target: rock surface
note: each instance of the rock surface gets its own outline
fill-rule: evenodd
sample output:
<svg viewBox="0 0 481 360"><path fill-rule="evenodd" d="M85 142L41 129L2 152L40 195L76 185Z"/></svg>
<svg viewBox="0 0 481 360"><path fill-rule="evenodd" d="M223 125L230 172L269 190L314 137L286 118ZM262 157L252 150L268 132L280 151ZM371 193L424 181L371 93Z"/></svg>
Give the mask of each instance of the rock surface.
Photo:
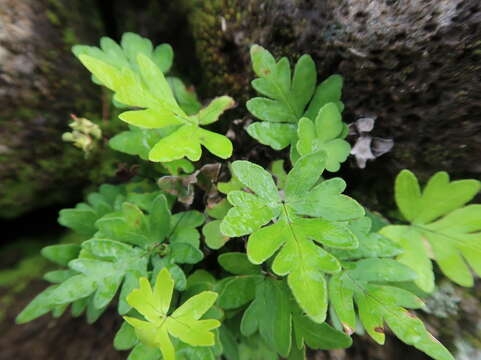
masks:
<svg viewBox="0 0 481 360"><path fill-rule="evenodd" d="M70 52L70 47L77 42L97 42L100 35L101 25L92 0L27 0L23 1L5 0L0 2L0 218L9 218L17 216L31 209L67 201L72 198L73 189L78 189L80 184L85 183L89 177L89 167L98 166L98 160L85 161L83 153L61 140L61 134L68 129L69 113L98 118L102 108L100 89L92 84L87 73Z"/></svg>
<svg viewBox="0 0 481 360"><path fill-rule="evenodd" d="M346 120L352 121L365 116L377 116L377 123L371 135L394 139L394 147L390 155L377 160L393 174L402 168L410 168L425 178L436 170L447 170L456 174L470 173L476 175L481 172L479 157L481 150L481 88L479 84L481 71L481 5L478 0L331 0L321 1L299 0L270 1L250 0L209 0L205 1L184 1L203 71L203 90L210 95L226 92L238 99L246 99L254 94L248 82L252 79L248 50L253 43L261 44L278 56L287 56L294 59L304 53L313 55L321 79L333 73L340 73L345 77L344 98L346 105Z"/></svg>

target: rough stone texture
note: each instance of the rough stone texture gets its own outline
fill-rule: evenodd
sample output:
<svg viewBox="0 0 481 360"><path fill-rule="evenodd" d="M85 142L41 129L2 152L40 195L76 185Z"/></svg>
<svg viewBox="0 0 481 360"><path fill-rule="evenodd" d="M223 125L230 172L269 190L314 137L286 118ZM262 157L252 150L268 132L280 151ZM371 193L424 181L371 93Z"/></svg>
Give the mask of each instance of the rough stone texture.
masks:
<svg viewBox="0 0 481 360"><path fill-rule="evenodd" d="M78 189L89 177L89 167L98 167L98 155L85 162L83 153L61 140L61 134L68 129L69 113L98 119L102 108L100 89L91 83L88 74L71 54L70 48L74 43L99 39L101 26L92 0L85 1L81 0L5 0L0 2L0 218L14 217L31 209L66 201L74 194L79 195L72 189Z"/></svg>
<svg viewBox="0 0 481 360"><path fill-rule="evenodd" d="M1 349L0 360L14 359L21 360L119 360L128 357L123 353L117 351L112 347L113 338L121 322L120 317L115 315L115 309L111 309L92 325L87 324L84 317L80 318L72 318L69 312L58 319L47 316L23 325L15 325L14 320L17 313L28 304L29 299L44 288L45 284L37 280L29 284L28 288L18 295L17 301L11 306L0 323L0 330L3 336L0 342Z"/></svg>
<svg viewBox="0 0 481 360"><path fill-rule="evenodd" d="M130 0L114 0L105 11L111 14L113 23L110 28L114 30L115 36L119 39L124 32L134 32L150 39L156 45L163 43L168 43L174 48L174 63L171 72L180 77L188 83L199 81L200 69L200 65L193 50L195 48L193 35L189 28L188 21L183 8L179 6L179 1L151 0L141 0L134 2Z"/></svg>
<svg viewBox="0 0 481 360"><path fill-rule="evenodd" d="M479 157L481 150L481 89L479 85L481 65L481 5L478 0L336 0L315 1L305 0L264 1L256 0L224 0L183 1L187 13L203 70L202 89L206 94L213 95L226 92L243 101L253 94L248 82L253 78L247 49L255 42L263 45L278 57L287 56L294 59L304 53L313 54L321 79L333 73L341 73L345 79L346 120L351 121L364 116L377 116L378 120L371 135L394 139L395 145L391 154L378 159L391 175L402 168L411 168L425 178L437 170L445 169L452 173L476 175L481 172Z"/></svg>

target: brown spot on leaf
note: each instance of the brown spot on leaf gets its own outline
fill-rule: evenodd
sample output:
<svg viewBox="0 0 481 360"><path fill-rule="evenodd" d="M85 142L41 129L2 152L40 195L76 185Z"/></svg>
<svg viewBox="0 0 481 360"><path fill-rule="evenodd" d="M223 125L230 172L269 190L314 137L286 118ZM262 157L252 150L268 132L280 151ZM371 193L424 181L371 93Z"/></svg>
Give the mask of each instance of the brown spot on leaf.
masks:
<svg viewBox="0 0 481 360"><path fill-rule="evenodd" d="M412 313L408 311L406 311L406 315L412 318L417 319L417 316Z"/></svg>
<svg viewBox="0 0 481 360"><path fill-rule="evenodd" d="M351 327L344 323L342 323L343 329L346 334L350 336L351 335L352 335L354 331Z"/></svg>
<svg viewBox="0 0 481 360"><path fill-rule="evenodd" d="M437 343L440 344L441 344L439 340L435 338L432 334L428 333L428 335L431 339L432 340Z"/></svg>

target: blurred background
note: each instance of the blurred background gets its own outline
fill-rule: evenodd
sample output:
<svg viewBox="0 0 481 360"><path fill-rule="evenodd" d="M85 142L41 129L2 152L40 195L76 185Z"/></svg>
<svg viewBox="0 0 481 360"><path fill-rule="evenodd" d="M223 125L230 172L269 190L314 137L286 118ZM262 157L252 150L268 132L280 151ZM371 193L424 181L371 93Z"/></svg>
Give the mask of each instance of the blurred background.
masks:
<svg viewBox="0 0 481 360"><path fill-rule="evenodd" d="M376 119L371 131L353 131L349 139L353 145L363 138L370 146L352 157L340 174L350 182L350 193L372 209L386 212L394 208L392 189L394 176L402 168L412 169L423 181L438 170L447 170L453 178L481 178L481 3L477 0L84 0L0 0L0 224L2 231L0 249L0 359L76 359L125 359L126 355L112 349L112 340L120 322L117 315L108 312L92 326L67 314L58 319L46 316L21 326L14 326L14 317L46 284L40 279L50 265L40 257L39 251L44 245L66 241L71 235L57 224L58 210L73 206L101 183L121 183L131 176L130 160L109 150L105 142L120 127L108 96L97 86L71 53L72 44L97 45L101 36L109 36L116 40L127 30L151 38L154 44L169 42L175 50L174 72L195 88L204 100L226 92L241 105L232 112L225 127L234 130L237 153L267 161L273 154L245 134L243 126L250 121L242 105L253 93L248 81L253 78L248 51L253 43L261 44L278 57L285 56L295 59L306 52L313 56L321 79L338 72L345 78L343 101L346 105L345 121L353 123L362 118ZM427 311L420 313L432 333L456 353L456 359L481 359L481 287L479 281L473 289L465 289L446 283L428 301ZM352 349L311 354L314 359L426 359L424 355L390 337L385 347L376 346L366 338L360 336ZM69 130L70 114L87 118L101 127L103 136L89 156L62 139L62 134Z"/></svg>

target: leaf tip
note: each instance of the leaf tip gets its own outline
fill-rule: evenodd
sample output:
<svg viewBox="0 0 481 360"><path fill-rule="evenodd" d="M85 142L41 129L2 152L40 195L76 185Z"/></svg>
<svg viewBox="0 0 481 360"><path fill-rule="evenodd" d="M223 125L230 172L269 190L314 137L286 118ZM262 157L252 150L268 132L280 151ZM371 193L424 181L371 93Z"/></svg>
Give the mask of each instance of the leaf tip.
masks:
<svg viewBox="0 0 481 360"><path fill-rule="evenodd" d="M251 56L254 55L259 52L265 50L263 47L257 44L253 44L250 49L250 52Z"/></svg>

